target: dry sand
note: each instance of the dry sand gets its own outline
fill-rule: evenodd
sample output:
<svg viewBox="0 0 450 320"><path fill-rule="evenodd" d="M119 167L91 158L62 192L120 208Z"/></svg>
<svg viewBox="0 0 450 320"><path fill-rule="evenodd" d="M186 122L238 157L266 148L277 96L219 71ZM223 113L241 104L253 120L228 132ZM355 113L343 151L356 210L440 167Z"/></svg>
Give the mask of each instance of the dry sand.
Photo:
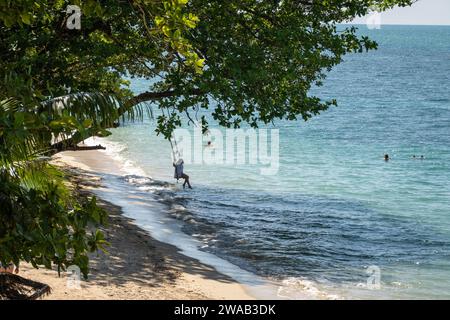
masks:
<svg viewBox="0 0 450 320"><path fill-rule="evenodd" d="M178 248L155 240L145 231L134 224L133 220L123 216L121 208L100 199L99 203L110 213L109 226L102 228L110 245L107 255L101 252L91 255L91 272L88 280L81 281L81 289L71 288L65 273L59 277L56 271L41 269L37 270L26 264L22 264L20 275L27 278L48 284L52 289L52 293L44 299L85 299L89 300L98 299L253 299L240 284L211 267L180 253ZM54 163L63 166L73 175L73 181L82 192L89 193L89 188L95 188L100 183L99 178L95 175L95 171L100 169L104 163L106 155L98 151L79 151L59 154Z"/></svg>

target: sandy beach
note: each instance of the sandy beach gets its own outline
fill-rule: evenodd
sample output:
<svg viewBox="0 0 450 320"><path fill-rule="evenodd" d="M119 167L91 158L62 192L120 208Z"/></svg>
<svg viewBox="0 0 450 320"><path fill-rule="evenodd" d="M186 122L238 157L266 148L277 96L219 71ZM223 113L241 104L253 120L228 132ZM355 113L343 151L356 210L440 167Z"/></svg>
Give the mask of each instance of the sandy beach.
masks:
<svg viewBox="0 0 450 320"><path fill-rule="evenodd" d="M121 208L99 198L99 204L109 212L109 225L102 228L109 243L108 253L99 252L91 255L89 279L81 281L80 288L72 288L68 283L68 279L65 272L58 276L56 270L36 269L26 264L22 264L20 276L48 284L52 289L52 293L44 299L155 299L253 299L246 291L244 287L229 277L218 272L214 268L182 254L179 249L174 246L157 241L146 231L137 226L132 219L123 216ZM105 163L109 162L107 167L112 168L111 160L103 153L94 150L78 152L66 152L56 155L53 163L64 168L75 187L82 193L92 196L92 190L99 187L102 182L96 172L105 170Z"/></svg>

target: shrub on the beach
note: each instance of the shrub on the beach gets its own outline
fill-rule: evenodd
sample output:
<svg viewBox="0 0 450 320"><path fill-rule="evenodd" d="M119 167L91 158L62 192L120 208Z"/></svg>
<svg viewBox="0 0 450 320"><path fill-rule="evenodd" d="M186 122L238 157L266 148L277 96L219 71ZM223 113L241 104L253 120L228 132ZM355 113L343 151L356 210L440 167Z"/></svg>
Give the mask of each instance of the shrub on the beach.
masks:
<svg viewBox="0 0 450 320"><path fill-rule="evenodd" d="M11 262L18 266L21 260L31 263L34 267L43 266L50 268L55 264L60 272L72 265L77 265L86 277L88 273L88 253L104 248L106 242L101 232L97 231L88 233L88 225L93 226L104 223L106 218L105 212L96 206L96 198L86 199L80 203L65 194L66 190L57 182L49 181L30 188L24 185L20 178L3 171L0 174L0 205L2 212L0 216L0 261L4 266Z"/></svg>
<svg viewBox="0 0 450 320"><path fill-rule="evenodd" d="M96 198L78 200L65 185L62 173L47 163L44 159L35 157L40 154L40 148L46 147L42 143L45 139L46 132L39 129L48 122L42 118L43 114L28 112L16 100L2 100L0 105L0 263L5 266L12 262L18 266L21 261L27 261L36 267L43 266L50 268L55 264L60 272L71 265L77 265L86 277L88 272L88 253L103 248L106 243L101 232L95 230L95 226L105 223L106 213L96 205ZM92 227L89 233L88 226Z"/></svg>
<svg viewBox="0 0 450 320"><path fill-rule="evenodd" d="M12 99L0 101L0 263L5 266L12 262L18 266L21 261L27 261L36 267L43 266L50 268L54 265L61 271L72 265L77 265L86 277L88 272L88 253L101 249L107 244L101 232L94 227L105 222L106 213L96 205L96 198L78 200L65 185L62 173L37 156L46 149L46 136L51 136L51 131L41 129L49 124L49 120L44 113L31 112L22 104Z"/></svg>

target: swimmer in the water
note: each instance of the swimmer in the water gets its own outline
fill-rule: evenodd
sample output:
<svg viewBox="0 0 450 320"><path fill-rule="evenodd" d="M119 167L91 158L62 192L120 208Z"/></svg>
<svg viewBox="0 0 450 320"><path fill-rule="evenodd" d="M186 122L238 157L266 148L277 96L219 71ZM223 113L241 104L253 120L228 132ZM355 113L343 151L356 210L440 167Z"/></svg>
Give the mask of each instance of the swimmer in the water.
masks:
<svg viewBox="0 0 450 320"><path fill-rule="evenodd" d="M390 158L388 154L386 154L384 155L384 159L387 163L390 159Z"/></svg>

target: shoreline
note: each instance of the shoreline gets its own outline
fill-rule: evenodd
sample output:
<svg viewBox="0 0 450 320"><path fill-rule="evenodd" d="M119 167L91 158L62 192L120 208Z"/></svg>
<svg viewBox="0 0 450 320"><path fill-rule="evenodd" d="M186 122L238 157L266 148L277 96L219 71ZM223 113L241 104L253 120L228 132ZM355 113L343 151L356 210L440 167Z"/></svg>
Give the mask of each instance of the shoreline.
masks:
<svg viewBox="0 0 450 320"><path fill-rule="evenodd" d="M229 300L233 299L250 300L255 299L241 283L218 271L213 267L187 255L174 245L162 242L154 238L150 232L142 228L131 218L125 215L123 208L108 201L93 191L103 187L101 183L101 174L113 170L118 173L120 169L113 161L100 152L95 151L65 152L57 155L53 161L55 165L62 167L74 177L77 188L83 193L96 196L100 206L106 209L110 217L108 226L100 228L104 231L107 240L111 245L107 248L108 254L101 252L91 254L89 279L81 281L81 289L67 287L66 273L62 273L60 278L56 270L36 269L25 263L21 264L21 276L48 284L52 289L52 293L43 299L57 299L73 300L82 299L129 299L133 300L150 299L198 299Z"/></svg>

